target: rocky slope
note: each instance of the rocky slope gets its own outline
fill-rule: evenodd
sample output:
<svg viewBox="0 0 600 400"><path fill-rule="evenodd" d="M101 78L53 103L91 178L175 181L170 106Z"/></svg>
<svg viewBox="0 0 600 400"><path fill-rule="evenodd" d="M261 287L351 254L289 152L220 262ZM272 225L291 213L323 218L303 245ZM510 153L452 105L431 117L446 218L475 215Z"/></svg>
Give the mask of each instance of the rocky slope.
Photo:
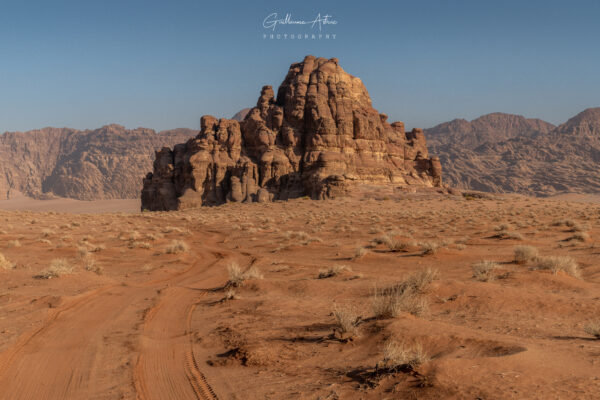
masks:
<svg viewBox="0 0 600 400"><path fill-rule="evenodd" d="M221 204L228 201L267 201L307 195L315 199L331 197L347 193L357 182L401 186L413 185L428 186L441 186L441 168L438 158L429 158L425 140L422 130L405 131L402 122L387 123L387 115L381 114L372 107L369 95L361 80L345 72L339 65L337 59L326 59L307 56L303 62L292 64L276 95L271 86L263 87L256 106L250 110L241 122L231 119L217 119L211 116L204 116L201 121L201 132L197 137L172 148L166 148L157 153L153 171L145 179L142 194L142 208L152 210L169 210Z"/></svg>
<svg viewBox="0 0 600 400"><path fill-rule="evenodd" d="M231 119L235 120L239 122L243 121L251 109L249 108L244 108L235 114Z"/></svg>
<svg viewBox="0 0 600 400"><path fill-rule="evenodd" d="M528 119L522 116L502 113L492 113L480 117L470 122L464 119L458 119L438 125L425 131L430 145L459 144L468 148L472 149L484 143L494 143L520 136L530 136L539 133L547 133L554 129L555 126L539 119Z"/></svg>
<svg viewBox="0 0 600 400"><path fill-rule="evenodd" d="M558 127L551 129L551 125L539 120L528 120L522 117L504 114L492 114L470 122L457 120L426 130L426 135L433 137L431 150L439 154L444 170L445 180L452 186L460 188L496 192L513 192L538 196L548 196L566 192L587 193L600 193L600 170L598 166L600 159L600 108L593 108L584 111ZM486 121L495 120L493 124L482 124L481 120Z"/></svg>
<svg viewBox="0 0 600 400"><path fill-rule="evenodd" d="M197 134L197 130L179 129L157 133L153 130L142 128L128 130L118 125L108 125L96 130L79 131L67 128L47 128L26 132L8 132L0 135L0 200L17 196L21 194L36 198L59 196L85 200L128 198L138 198L142 179L152 164L155 150L183 141Z"/></svg>

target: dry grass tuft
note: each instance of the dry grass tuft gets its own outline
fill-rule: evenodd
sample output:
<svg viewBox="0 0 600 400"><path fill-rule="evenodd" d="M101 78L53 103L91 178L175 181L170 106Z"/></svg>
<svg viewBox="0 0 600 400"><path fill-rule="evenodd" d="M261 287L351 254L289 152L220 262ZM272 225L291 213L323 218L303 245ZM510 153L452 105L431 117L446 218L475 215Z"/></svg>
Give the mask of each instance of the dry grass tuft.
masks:
<svg viewBox="0 0 600 400"><path fill-rule="evenodd" d="M589 334L593 336L597 339L600 339L600 319L596 319L596 320L589 321L584 328L584 331Z"/></svg>
<svg viewBox="0 0 600 400"><path fill-rule="evenodd" d="M375 289L372 298L372 309L376 318L392 318L397 316L402 312L407 312L418 316L426 313L429 305L427 298L423 295L430 284L439 277L439 273L436 269L427 268L409 275L406 279L399 283L390 287L382 289Z"/></svg>
<svg viewBox="0 0 600 400"><path fill-rule="evenodd" d="M381 361L377 363L376 371L384 370L389 372L406 371L411 371L420 365L428 361L430 359L419 342L411 345L391 339L386 342L383 349L383 357Z"/></svg>
<svg viewBox="0 0 600 400"><path fill-rule="evenodd" d="M15 268L15 264L11 262L1 253L0 254L0 268L6 270L10 270Z"/></svg>
<svg viewBox="0 0 600 400"><path fill-rule="evenodd" d="M441 246L438 243L434 242L424 242L420 244L420 245L422 252L423 255L428 255L435 254Z"/></svg>
<svg viewBox="0 0 600 400"><path fill-rule="evenodd" d="M334 331L334 336L341 340L350 340L359 335L359 330L358 326L363 318L352 308L347 306L346 307L335 305L333 312L337 325Z"/></svg>
<svg viewBox="0 0 600 400"><path fill-rule="evenodd" d="M359 259L365 256L368 252L368 251L365 247L361 246L360 246L356 248L355 253L353 258L355 259Z"/></svg>
<svg viewBox="0 0 600 400"><path fill-rule="evenodd" d="M42 236L45 238L49 237L54 234L54 231L53 231L49 229L43 229L42 232Z"/></svg>
<svg viewBox="0 0 600 400"><path fill-rule="evenodd" d="M517 240L523 240L523 235L517 232L502 230L495 236L500 239L505 239L510 240L508 239Z"/></svg>
<svg viewBox="0 0 600 400"><path fill-rule="evenodd" d="M166 248L165 252L168 254L177 254L181 253L186 252L189 250L189 246L183 241L179 240L173 240L170 245Z"/></svg>
<svg viewBox="0 0 600 400"><path fill-rule="evenodd" d="M499 266L496 262L484 260L475 264L472 266L473 272L473 277L478 280L484 282L492 281L496 278L493 273Z"/></svg>
<svg viewBox="0 0 600 400"><path fill-rule="evenodd" d="M15 248L21 247L21 244L19 240L11 240L6 243L6 247L11 248Z"/></svg>
<svg viewBox="0 0 600 400"><path fill-rule="evenodd" d="M566 241L573 241L586 242L590 237L588 233L586 232L577 232L573 234L573 235L566 239Z"/></svg>
<svg viewBox="0 0 600 400"><path fill-rule="evenodd" d="M386 235L385 235L373 240L378 244L383 244L387 246L391 252L395 252L404 251L408 248L408 244L404 242L397 240Z"/></svg>
<svg viewBox="0 0 600 400"><path fill-rule="evenodd" d="M97 274L97 275L101 275L105 272L104 271L103 267L98 264L92 255L88 253L84 255L81 259L83 266L83 268L87 271L93 272Z"/></svg>
<svg viewBox="0 0 600 400"><path fill-rule="evenodd" d="M527 246L516 246L514 249L514 261L520 264L526 263L530 261L534 261L538 256L538 249L532 246Z"/></svg>
<svg viewBox="0 0 600 400"><path fill-rule="evenodd" d="M57 278L64 275L69 274L73 272L73 267L67 259L61 258L52 260L49 267L41 272L41 273L35 277L41 279L46 279Z"/></svg>
<svg viewBox="0 0 600 400"><path fill-rule="evenodd" d="M230 288L225 291L225 295L222 301L234 300L239 298L237 295L236 291L234 288Z"/></svg>
<svg viewBox="0 0 600 400"><path fill-rule="evenodd" d="M254 266L252 266L245 271L243 271L241 267L235 261L231 261L227 267L229 278L226 286L231 287L229 286L237 287L241 286L246 280L253 279L262 279L263 276L258 268Z"/></svg>
<svg viewBox="0 0 600 400"><path fill-rule="evenodd" d="M534 269L549 270L555 273L562 271L571 276L576 278L580 278L580 272L577 264L574 259L568 256L547 256L543 257L538 257L535 264Z"/></svg>
<svg viewBox="0 0 600 400"><path fill-rule="evenodd" d="M415 272L411 274L402 282L400 284L399 288L403 291L409 290L418 293L424 293L428 287L433 281L438 280L440 275L438 270L433 268L426 268Z"/></svg>
<svg viewBox="0 0 600 400"><path fill-rule="evenodd" d="M319 272L318 279L323 279L327 278L334 277L340 274L344 271L348 271L352 270L348 267L344 265L336 265L326 269L320 270Z"/></svg>

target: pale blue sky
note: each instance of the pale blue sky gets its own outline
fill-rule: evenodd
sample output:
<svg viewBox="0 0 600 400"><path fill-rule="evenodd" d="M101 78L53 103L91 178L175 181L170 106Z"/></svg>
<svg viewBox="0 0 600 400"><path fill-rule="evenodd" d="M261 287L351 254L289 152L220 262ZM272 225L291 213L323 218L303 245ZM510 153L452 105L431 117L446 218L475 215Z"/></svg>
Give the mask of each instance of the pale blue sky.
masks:
<svg viewBox="0 0 600 400"><path fill-rule="evenodd" d="M2 0L0 7L0 132L32 129L47 126L94 128L114 122L131 128L141 126L160 130L178 127L198 128L201 114L229 117L242 108L254 105L264 84L279 86L292 62L301 61L306 54L338 58L346 71L363 79L377 109L390 115L391 120L404 120L409 127L429 127L452 118L472 118L495 111L521 114L559 123L588 107L600 106L600 1L486 1L326 1L170 1L56 0L52 1ZM313 20L318 13L331 15L339 24L324 27L324 32L336 33L336 40L263 40L262 20L273 11L282 16L290 12L294 19ZM280 33L311 32L310 27L279 26Z"/></svg>

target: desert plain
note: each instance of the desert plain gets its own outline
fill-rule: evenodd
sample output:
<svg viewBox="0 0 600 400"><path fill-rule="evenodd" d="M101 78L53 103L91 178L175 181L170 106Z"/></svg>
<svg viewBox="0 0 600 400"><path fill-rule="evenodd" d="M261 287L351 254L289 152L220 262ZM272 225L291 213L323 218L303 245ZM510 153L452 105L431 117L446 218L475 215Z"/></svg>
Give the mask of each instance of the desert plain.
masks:
<svg viewBox="0 0 600 400"><path fill-rule="evenodd" d="M599 256L600 204L586 199L544 199L513 195L443 194L433 190L410 193L381 192L367 188L351 197L317 201L302 198L271 203L230 204L173 212L133 212L130 205L120 204L128 212L116 212L113 207L97 214L75 207L76 212L0 210L0 273L3 282L0 297L0 392L3 399L252 399L595 399L600 391L600 271Z"/></svg>

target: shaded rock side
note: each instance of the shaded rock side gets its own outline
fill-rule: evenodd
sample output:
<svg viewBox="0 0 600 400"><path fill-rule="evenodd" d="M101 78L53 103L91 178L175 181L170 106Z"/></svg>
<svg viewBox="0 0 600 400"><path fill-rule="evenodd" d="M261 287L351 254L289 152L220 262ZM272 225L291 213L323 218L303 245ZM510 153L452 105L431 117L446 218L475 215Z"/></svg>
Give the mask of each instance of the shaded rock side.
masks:
<svg viewBox="0 0 600 400"><path fill-rule="evenodd" d="M242 121L204 116L201 120L201 130L198 136L172 148L164 148L156 153L153 172L145 177L142 193L142 209L155 210L172 210L222 204L229 201L272 201L304 196L321 199L347 194L355 184L364 183L404 186L411 185L442 186L441 165L438 158L429 158L423 131L418 128L406 133L403 122L388 123L386 115L380 113L372 107L369 95L361 80L345 72L338 64L338 60L307 56L303 62L292 64L276 95L270 85L263 87L256 106L249 111Z"/></svg>

